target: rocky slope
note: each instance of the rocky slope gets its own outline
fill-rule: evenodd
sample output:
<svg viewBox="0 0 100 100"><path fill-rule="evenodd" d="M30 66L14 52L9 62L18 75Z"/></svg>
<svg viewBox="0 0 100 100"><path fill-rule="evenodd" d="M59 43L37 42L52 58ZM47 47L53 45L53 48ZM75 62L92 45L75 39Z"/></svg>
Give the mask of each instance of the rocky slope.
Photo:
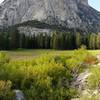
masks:
<svg viewBox="0 0 100 100"><path fill-rule="evenodd" d="M82 30L88 32L86 31L99 32L100 30L100 13L88 5L88 0L4 0L4 1L0 6L0 25L7 26L13 25L21 23L28 21L35 20L46 23L52 25L64 26L65 27L69 29L77 29Z"/></svg>

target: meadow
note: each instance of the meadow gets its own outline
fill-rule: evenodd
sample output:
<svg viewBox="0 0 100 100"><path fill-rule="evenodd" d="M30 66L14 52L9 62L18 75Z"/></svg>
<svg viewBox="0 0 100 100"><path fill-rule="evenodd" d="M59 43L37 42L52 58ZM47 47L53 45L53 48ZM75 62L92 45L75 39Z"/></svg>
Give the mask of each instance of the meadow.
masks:
<svg viewBox="0 0 100 100"><path fill-rule="evenodd" d="M98 93L100 87L99 83L100 79L100 68L98 64L100 63L100 59L97 59L96 55L100 55L100 50L86 50L85 48L81 48L77 50L43 50L45 49L28 50L22 49L10 51L1 51L0 54L0 100L16 100L16 94L17 96L16 90L20 90L24 95L24 99L21 100L73 100L73 98L81 98L78 100L100 100L100 93ZM83 86L84 80L88 83L84 86L84 90L90 90L89 94L90 93L94 93L95 89L97 91L95 95L91 94L82 95L83 92L79 87ZM80 74L82 73L86 73L85 75L89 75L87 74L92 73L91 75L87 77L87 79L84 79L84 74L79 82L77 86L75 86L73 82L77 83L78 76L82 75ZM81 80L82 82L81 84L80 82ZM89 71L88 72L88 73L85 72ZM20 99L21 98L17 99L20 100ZM96 67L91 67L94 66Z"/></svg>
<svg viewBox="0 0 100 100"><path fill-rule="evenodd" d="M22 50L18 49L20 50L5 51L0 51L5 53L13 60L21 60L19 59L23 60L27 59L31 59L35 57L38 57L42 55L48 55L46 54L57 55L72 55L74 51L75 50L59 50L45 49L20 49ZM89 51L92 55L96 56L94 55L100 55L100 50L88 50L88 53Z"/></svg>

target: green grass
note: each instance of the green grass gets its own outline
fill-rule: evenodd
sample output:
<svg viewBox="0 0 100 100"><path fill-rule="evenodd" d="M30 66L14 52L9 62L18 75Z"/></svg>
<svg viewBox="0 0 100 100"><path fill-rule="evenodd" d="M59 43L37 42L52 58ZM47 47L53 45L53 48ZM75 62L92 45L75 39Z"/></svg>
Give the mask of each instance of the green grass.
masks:
<svg viewBox="0 0 100 100"><path fill-rule="evenodd" d="M90 53L94 55L100 55L100 50L89 50Z"/></svg>
<svg viewBox="0 0 100 100"><path fill-rule="evenodd" d="M47 49L49 50L39 49L31 50L33 49L29 50L24 49L26 50L21 50L7 51L2 51L4 52L13 60L18 60L22 59L20 60L26 59L30 59L34 57L40 57L38 56L48 54L57 55L61 55L59 54L65 55L69 55L73 54L73 50L53 50ZM100 55L100 50L89 50L90 53L94 55Z"/></svg>

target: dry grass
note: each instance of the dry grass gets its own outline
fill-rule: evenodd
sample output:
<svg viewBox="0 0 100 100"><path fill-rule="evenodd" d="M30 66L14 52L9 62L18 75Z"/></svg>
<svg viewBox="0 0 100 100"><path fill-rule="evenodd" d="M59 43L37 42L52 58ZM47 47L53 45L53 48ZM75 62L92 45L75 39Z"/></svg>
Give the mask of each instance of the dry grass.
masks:
<svg viewBox="0 0 100 100"><path fill-rule="evenodd" d="M39 49L35 49L37 50L21 50L7 51L2 51L4 52L13 60L17 60L30 59L34 57L38 57L38 56L47 54L58 55L62 54L63 55L69 55L73 54L73 50L51 50L47 49L49 50ZM100 50L89 50L90 53L94 55L100 55Z"/></svg>

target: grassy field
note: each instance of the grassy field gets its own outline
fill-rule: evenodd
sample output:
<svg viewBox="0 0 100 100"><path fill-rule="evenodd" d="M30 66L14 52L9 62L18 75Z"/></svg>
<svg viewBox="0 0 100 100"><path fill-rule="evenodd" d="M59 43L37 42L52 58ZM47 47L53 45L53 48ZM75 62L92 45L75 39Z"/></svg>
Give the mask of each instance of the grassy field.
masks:
<svg viewBox="0 0 100 100"><path fill-rule="evenodd" d="M100 59L97 59L93 56L91 54L96 55L94 56L100 55L100 50L89 50L87 51L91 53L90 54L86 53L88 52L82 48L76 51L72 50L46 50L42 49L32 50L24 50L20 49L12 51L0 51L5 53L12 59L10 60L7 58L5 54L1 53L0 54L0 85L1 83L0 89L0 93L4 95L2 96L1 94L0 98L5 98L0 100L8 100L9 97L10 99L9 100L14 100L15 95L16 95L14 91L17 89L22 91L23 92L25 96L25 100L71 100L71 98L77 97L77 95L80 100L84 100L85 97L89 96L90 99L85 98L87 99L86 100L99 100L99 99L95 99L91 96L95 96L91 93L93 93L95 89L97 91L96 98L100 98L98 92L99 93L97 89L100 89L100 72L99 61ZM76 85L80 87L82 87L83 89L83 84L84 86L84 91L89 90L89 94L84 95L80 88L76 87ZM84 84L86 82L86 87ZM59 55L60 56L55 56L55 55ZM75 86L74 83L76 84ZM82 93L82 98L81 96Z"/></svg>
<svg viewBox="0 0 100 100"><path fill-rule="evenodd" d="M26 59L30 59L34 57L38 57L38 56L47 54L58 55L62 54L63 55L69 55L73 54L73 50L47 50L41 49L37 49L35 50L21 50L7 51L2 51L4 52L13 60L18 60L22 59L20 60ZM89 50L90 53L94 55L100 55L100 50Z"/></svg>

